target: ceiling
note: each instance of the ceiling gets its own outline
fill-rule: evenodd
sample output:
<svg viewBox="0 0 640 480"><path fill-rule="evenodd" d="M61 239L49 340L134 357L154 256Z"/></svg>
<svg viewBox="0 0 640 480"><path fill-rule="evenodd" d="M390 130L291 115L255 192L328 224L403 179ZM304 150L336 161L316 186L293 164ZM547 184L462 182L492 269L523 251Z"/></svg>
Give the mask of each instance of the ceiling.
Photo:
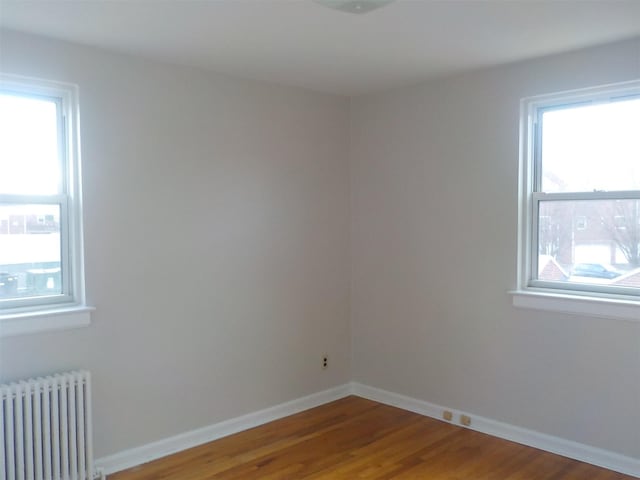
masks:
<svg viewBox="0 0 640 480"><path fill-rule="evenodd" d="M417 83L438 76L640 36L640 0L398 0L377 10L360 15L329 9L311 0L0 0L0 26L13 29L238 76L343 95L357 95Z"/></svg>

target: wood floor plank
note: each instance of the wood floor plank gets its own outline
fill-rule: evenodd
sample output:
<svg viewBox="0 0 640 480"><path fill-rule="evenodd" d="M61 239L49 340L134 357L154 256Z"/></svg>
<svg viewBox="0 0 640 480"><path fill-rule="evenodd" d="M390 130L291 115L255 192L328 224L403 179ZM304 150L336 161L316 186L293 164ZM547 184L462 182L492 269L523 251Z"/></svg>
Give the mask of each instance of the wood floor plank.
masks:
<svg viewBox="0 0 640 480"><path fill-rule="evenodd" d="M494 437L357 397L352 396L288 417L109 476L108 480L354 480L410 480L414 479L439 480L634 480L628 476Z"/></svg>

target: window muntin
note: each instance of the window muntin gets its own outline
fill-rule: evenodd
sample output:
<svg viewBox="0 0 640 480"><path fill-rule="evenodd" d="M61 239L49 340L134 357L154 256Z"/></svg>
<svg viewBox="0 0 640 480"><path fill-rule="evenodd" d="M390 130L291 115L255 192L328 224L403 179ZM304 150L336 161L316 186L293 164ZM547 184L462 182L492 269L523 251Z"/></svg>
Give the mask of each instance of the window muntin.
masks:
<svg viewBox="0 0 640 480"><path fill-rule="evenodd" d="M523 103L525 143L523 173L524 199L521 253L521 287L584 295L640 298L640 136L637 132L640 125L640 81L624 86L527 99Z"/></svg>
<svg viewBox="0 0 640 480"><path fill-rule="evenodd" d="M75 86L3 75L0 80L0 317L61 307L83 305L84 299L79 164L77 144L77 99Z"/></svg>

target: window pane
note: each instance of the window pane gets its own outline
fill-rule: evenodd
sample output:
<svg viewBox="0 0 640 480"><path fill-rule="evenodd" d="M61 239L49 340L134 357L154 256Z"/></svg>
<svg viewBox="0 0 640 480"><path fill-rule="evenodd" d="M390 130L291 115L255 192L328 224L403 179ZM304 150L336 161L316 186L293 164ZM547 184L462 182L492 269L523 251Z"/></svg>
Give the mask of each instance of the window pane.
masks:
<svg viewBox="0 0 640 480"><path fill-rule="evenodd" d="M637 287L640 291L640 199L628 200L541 201L539 205L538 232L538 279L543 280L631 287Z"/></svg>
<svg viewBox="0 0 640 480"><path fill-rule="evenodd" d="M542 192L587 192L597 190L609 191L630 190L640 190L640 98L610 103L545 111L542 116Z"/></svg>
<svg viewBox="0 0 640 480"><path fill-rule="evenodd" d="M60 192L61 182L58 142L58 127L57 104L50 100L4 94L0 94L0 194L55 194Z"/></svg>
<svg viewBox="0 0 640 480"><path fill-rule="evenodd" d="M62 294L60 220L60 205L0 205L0 300L47 295L57 295Z"/></svg>

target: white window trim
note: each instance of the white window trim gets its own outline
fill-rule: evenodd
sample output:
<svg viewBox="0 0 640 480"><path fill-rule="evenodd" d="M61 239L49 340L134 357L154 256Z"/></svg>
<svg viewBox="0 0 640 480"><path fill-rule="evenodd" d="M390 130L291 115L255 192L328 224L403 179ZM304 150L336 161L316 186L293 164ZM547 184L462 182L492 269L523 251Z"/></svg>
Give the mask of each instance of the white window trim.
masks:
<svg viewBox="0 0 640 480"><path fill-rule="evenodd" d="M83 327L90 325L91 319L91 314L96 308L85 306L74 306L56 309L44 310L8 314L6 315L0 315L0 338L60 330L64 330Z"/></svg>
<svg viewBox="0 0 640 480"><path fill-rule="evenodd" d="M62 107L66 162L64 179L66 194L63 203L68 203L66 210L66 225L60 233L64 235L68 249L62 255L71 282L62 292L69 294L61 301L44 302L0 310L0 337L85 326L90 323L90 312L95 309L86 305L82 211L82 204L78 89L77 85L8 74L0 74L0 84L4 89L28 95L42 95L61 99Z"/></svg>
<svg viewBox="0 0 640 480"><path fill-rule="evenodd" d="M608 100L613 95L620 96L640 93L640 79L617 84L525 98L521 100L520 146L518 197L518 240L516 289L510 291L514 307L596 317L640 321L640 298L619 293L588 291L581 287L561 289L556 286L547 285L541 281L532 281L533 268L537 265L532 254L532 237L534 225L533 208L535 194L534 189L535 175L534 140L533 135L538 108L558 106L583 100L595 101L599 98ZM625 191L616 193L603 193L602 197L622 198L626 196Z"/></svg>

